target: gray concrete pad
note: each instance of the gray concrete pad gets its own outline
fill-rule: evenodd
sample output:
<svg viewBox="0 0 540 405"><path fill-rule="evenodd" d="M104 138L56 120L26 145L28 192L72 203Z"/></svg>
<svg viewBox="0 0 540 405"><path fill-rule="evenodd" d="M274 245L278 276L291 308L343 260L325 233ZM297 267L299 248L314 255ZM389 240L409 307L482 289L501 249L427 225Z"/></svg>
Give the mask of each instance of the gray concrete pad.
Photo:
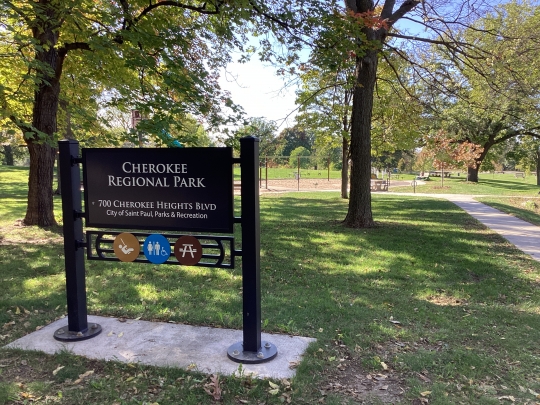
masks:
<svg viewBox="0 0 540 405"><path fill-rule="evenodd" d="M231 376L239 367L239 363L234 362L227 357L227 348L236 343L242 341L243 331L138 320L128 320L122 322L115 318L88 315L88 322L100 324L103 330L101 334L88 340L66 343L55 340L52 335L56 330L67 325L67 318L58 320L39 330L10 343L4 347L39 351L51 354L63 350L92 359L109 360L131 363L196 370L207 374L218 373ZM243 373L252 373L259 377L290 378L295 375L295 366L300 360L307 347L315 338L261 333L261 339L277 346L278 354L276 358L265 363L257 364L242 364Z"/></svg>

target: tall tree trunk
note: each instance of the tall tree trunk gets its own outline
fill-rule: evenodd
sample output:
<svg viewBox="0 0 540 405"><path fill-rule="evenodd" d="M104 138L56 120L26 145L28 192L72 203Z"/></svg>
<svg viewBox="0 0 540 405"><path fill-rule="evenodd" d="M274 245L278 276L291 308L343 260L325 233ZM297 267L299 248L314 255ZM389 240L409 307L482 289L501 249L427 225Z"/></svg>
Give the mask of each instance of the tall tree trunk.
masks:
<svg viewBox="0 0 540 405"><path fill-rule="evenodd" d="M13 149L11 145L3 145L4 152L3 150L4 158L4 164L10 166L14 166L14 158Z"/></svg>
<svg viewBox="0 0 540 405"><path fill-rule="evenodd" d="M377 51L370 50L362 57L357 57L355 74L356 80L353 96L351 140L350 145L350 153L352 162L350 188L350 195L348 212L343 224L349 227L358 228L373 227L375 224L372 216L370 187L371 177L371 125L374 91L378 61L378 55Z"/></svg>
<svg viewBox="0 0 540 405"><path fill-rule="evenodd" d="M54 217L53 192L52 185L54 164L56 153L56 149L45 143L37 143L31 141L27 142L30 155L30 169L28 195L28 204L24 224L29 225L48 226L55 225L56 221Z"/></svg>
<svg viewBox="0 0 540 405"><path fill-rule="evenodd" d="M348 176L349 166L349 143L347 138L343 136L342 147L342 159L341 182L341 197L347 200L348 196L348 186L349 180Z"/></svg>
<svg viewBox="0 0 540 405"><path fill-rule="evenodd" d="M540 186L540 149L537 149L536 152L536 182L537 186Z"/></svg>
<svg viewBox="0 0 540 405"><path fill-rule="evenodd" d="M479 180L478 179L479 165L475 166L477 167L471 167L473 166L468 167L467 176L467 181L476 182L476 184Z"/></svg>
<svg viewBox="0 0 540 405"><path fill-rule="evenodd" d="M65 54L61 56L55 46L58 41L58 33L55 26L58 17L55 13L55 9L46 1L47 6L45 14L49 19L44 21L40 27L34 28L33 33L34 37L39 44L47 45L40 50L36 50L37 77L41 80L34 94L32 128L22 128L26 132L31 132L35 134L25 138L30 155L29 187L27 211L23 222L27 225L50 226L55 225L53 198L53 173L56 150L54 136L57 130L57 115L59 103L60 85L60 78Z"/></svg>

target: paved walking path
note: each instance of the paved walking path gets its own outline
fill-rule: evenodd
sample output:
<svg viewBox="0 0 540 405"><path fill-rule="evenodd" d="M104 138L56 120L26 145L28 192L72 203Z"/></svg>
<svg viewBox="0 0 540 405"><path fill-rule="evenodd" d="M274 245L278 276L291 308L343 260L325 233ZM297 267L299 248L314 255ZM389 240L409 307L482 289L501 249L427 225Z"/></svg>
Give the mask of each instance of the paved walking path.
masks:
<svg viewBox="0 0 540 405"><path fill-rule="evenodd" d="M527 222L493 208L474 200L475 196L467 195L450 194L392 193L390 194L405 194L415 196L425 196L437 198L444 198L454 203L486 226L499 234L525 253L529 255L535 260L540 261L540 228Z"/></svg>

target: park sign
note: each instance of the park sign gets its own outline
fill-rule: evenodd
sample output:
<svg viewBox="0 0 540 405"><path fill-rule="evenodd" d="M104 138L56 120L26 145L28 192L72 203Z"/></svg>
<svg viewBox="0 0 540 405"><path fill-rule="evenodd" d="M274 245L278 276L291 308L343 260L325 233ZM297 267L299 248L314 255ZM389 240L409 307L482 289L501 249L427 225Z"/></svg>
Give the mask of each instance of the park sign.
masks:
<svg viewBox="0 0 540 405"><path fill-rule="evenodd" d="M128 148L112 149L83 148L82 153L84 194L86 210L86 225L90 227L153 229L229 233L233 232L233 197L232 148L179 148L145 149Z"/></svg>
<svg viewBox="0 0 540 405"><path fill-rule="evenodd" d="M254 364L269 361L277 356L277 346L261 339L260 237L259 190L259 139L249 136L240 139L240 158L233 158L231 148L103 149L82 149L82 157L77 140L59 140L59 172L62 189L62 205L68 324L55 331L54 338L59 341L72 342L93 338L102 332L100 324L88 322L85 272L85 258L91 260L133 262L230 269L235 267L235 257L242 256L242 292L243 340L235 343L227 349L227 357L234 362ZM233 167L236 163L240 165L240 217L233 217ZM235 242L234 224L241 225L241 249ZM177 231L172 233L133 232L136 228ZM83 230L83 218L89 227L102 228L128 228L127 232L111 229ZM81 193L81 163L83 167L83 180L85 207L83 212ZM186 234L182 232L217 232L223 235L201 234Z"/></svg>

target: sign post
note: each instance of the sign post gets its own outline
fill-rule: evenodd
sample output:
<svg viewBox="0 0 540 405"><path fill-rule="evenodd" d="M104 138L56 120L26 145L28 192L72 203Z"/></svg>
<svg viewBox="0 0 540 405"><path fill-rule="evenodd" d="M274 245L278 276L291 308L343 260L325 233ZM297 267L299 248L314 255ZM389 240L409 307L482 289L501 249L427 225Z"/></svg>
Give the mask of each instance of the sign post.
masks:
<svg viewBox="0 0 540 405"><path fill-rule="evenodd" d="M76 140L61 140L59 144L59 167L61 183L63 223L66 280L68 325L55 331L54 338L61 341L74 341L85 340L98 335L102 330L99 324L87 322L87 309L85 279L84 248L84 237L81 217L83 216L81 202L81 187L80 170L78 166L79 144Z"/></svg>
<svg viewBox="0 0 540 405"><path fill-rule="evenodd" d="M241 180L242 187L241 200L242 248L243 315L243 342L239 342L228 348L228 356L231 360L241 363L261 363L273 359L277 354L277 347L269 342L261 342L261 301L260 278L260 220L258 180L259 174L259 139L254 137L245 137L240 140Z"/></svg>

